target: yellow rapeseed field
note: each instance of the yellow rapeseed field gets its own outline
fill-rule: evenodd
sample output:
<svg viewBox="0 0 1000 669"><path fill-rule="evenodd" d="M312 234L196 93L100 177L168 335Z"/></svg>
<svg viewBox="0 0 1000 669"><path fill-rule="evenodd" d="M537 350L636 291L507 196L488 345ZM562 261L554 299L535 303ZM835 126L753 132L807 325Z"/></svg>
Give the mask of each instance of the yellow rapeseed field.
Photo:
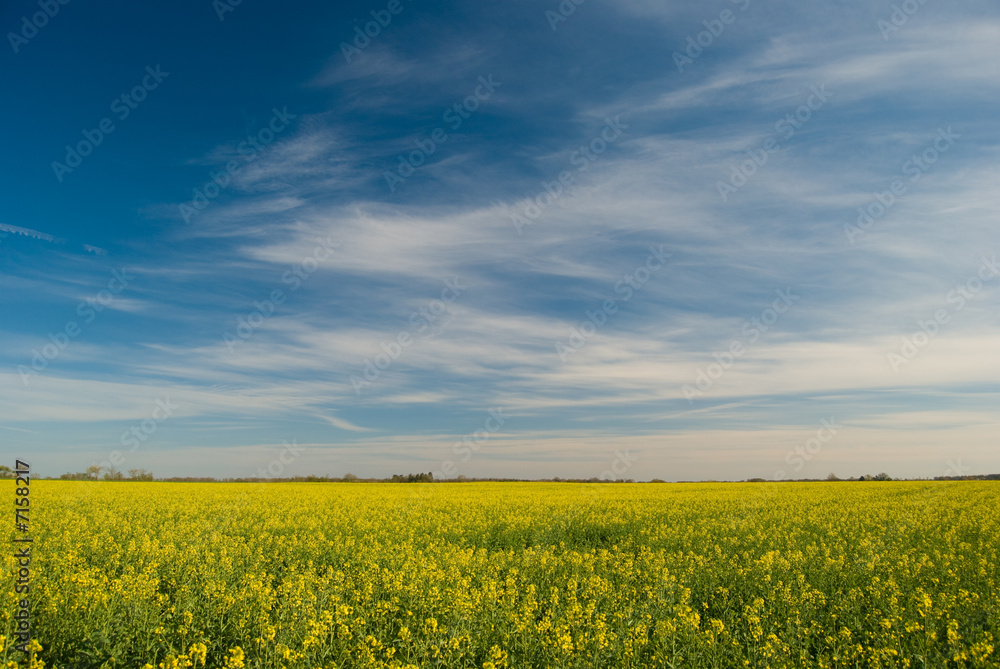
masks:
<svg viewBox="0 0 1000 669"><path fill-rule="evenodd" d="M996 638L1000 621L1000 485L989 482L886 482L746 484L578 484L566 483L368 484L31 482L33 548L31 605L36 667L67 669L96 667L147 668L506 667L1000 667ZM7 667L28 666L13 648L16 561L7 549L1 646ZM13 480L0 487L13 501Z"/></svg>

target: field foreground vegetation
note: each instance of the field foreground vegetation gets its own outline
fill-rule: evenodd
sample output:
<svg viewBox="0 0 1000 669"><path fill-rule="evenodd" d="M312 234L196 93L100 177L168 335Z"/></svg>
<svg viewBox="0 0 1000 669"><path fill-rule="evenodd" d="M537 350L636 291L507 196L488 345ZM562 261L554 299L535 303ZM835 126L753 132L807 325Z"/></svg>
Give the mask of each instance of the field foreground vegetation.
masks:
<svg viewBox="0 0 1000 669"><path fill-rule="evenodd" d="M1000 616L1000 483L982 482L663 484L478 483L430 484L99 483L32 481L32 631L40 646L35 663L56 668L118 667L135 668L477 667L1000 667L996 638ZM13 646L16 559L6 550L2 625L4 662L21 661ZM3 484L9 501L14 499L13 481Z"/></svg>

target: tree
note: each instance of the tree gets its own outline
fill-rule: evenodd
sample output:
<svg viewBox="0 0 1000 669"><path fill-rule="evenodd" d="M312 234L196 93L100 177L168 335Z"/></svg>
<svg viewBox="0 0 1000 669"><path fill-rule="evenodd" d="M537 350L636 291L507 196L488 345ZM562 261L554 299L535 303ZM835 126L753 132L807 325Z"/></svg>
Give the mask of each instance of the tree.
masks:
<svg viewBox="0 0 1000 669"><path fill-rule="evenodd" d="M118 470L113 467L109 467L103 474L103 479L107 481L120 481L124 480L124 475Z"/></svg>
<svg viewBox="0 0 1000 669"><path fill-rule="evenodd" d="M406 483L423 482L433 482L433 475L432 471L427 473L424 473L401 475L396 474L392 476L391 481L394 482Z"/></svg>
<svg viewBox="0 0 1000 669"><path fill-rule="evenodd" d="M97 480L100 476L104 468L100 466L95 464L90 466L86 469L85 476L89 479L93 480Z"/></svg>
<svg viewBox="0 0 1000 669"><path fill-rule="evenodd" d="M8 467L0 464L0 478L15 478L15 473Z"/></svg>
<svg viewBox="0 0 1000 669"><path fill-rule="evenodd" d="M129 470L129 480L136 481L153 481L153 473L141 468L134 468Z"/></svg>
<svg viewBox="0 0 1000 669"><path fill-rule="evenodd" d="M838 478L835 473L831 473L826 477L825 481L839 481L842 480Z"/></svg>

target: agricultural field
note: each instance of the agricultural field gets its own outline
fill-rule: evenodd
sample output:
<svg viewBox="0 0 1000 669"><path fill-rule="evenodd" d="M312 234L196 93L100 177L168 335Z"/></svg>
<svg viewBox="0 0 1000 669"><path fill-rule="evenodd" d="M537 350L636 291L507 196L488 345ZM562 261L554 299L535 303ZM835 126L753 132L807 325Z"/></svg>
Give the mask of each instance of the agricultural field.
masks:
<svg viewBox="0 0 1000 669"><path fill-rule="evenodd" d="M430 484L150 483L31 481L31 622L37 668L198 668L415 667L537 668L550 667L1000 667L997 637L1000 630L1000 485L990 482L905 482L693 484L443 483ZM27 665L13 649L16 561L10 548L4 557L3 660L10 667ZM14 481L0 486L13 501Z"/></svg>

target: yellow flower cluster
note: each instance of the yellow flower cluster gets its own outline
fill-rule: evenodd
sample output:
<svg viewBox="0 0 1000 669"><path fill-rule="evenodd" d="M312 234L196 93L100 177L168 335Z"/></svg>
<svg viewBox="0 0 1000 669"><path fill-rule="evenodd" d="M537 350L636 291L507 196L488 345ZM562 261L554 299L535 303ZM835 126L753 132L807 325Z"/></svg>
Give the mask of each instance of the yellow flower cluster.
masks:
<svg viewBox="0 0 1000 669"><path fill-rule="evenodd" d="M675 484L470 483L466 484L226 484L33 481L32 634L37 641L32 665L14 648L15 562L7 550L0 622L0 665L12 669L69 669L81 666L137 669L334 669L666 667L1000 667L996 638L1000 624L1000 485L990 482Z"/></svg>

